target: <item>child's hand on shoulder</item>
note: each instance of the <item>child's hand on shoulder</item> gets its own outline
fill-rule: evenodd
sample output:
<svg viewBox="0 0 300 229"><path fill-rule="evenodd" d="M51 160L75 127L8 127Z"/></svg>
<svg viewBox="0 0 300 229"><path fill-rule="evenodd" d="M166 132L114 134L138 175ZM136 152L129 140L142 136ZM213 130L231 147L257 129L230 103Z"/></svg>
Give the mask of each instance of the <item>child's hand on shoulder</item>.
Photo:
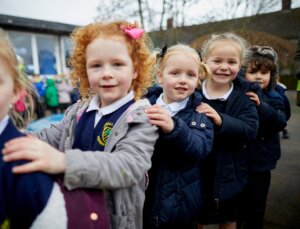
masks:
<svg viewBox="0 0 300 229"><path fill-rule="evenodd" d="M161 128L164 133L169 133L173 130L174 126L174 122L172 118L166 109L165 109L159 105L154 105L149 108L148 107L145 111L149 119L149 123L157 126Z"/></svg>
<svg viewBox="0 0 300 229"><path fill-rule="evenodd" d="M200 113L204 113L207 117L209 117L214 124L218 126L221 126L222 122L222 120L220 116L216 110L211 107L211 106L206 103L204 103L202 102L196 109L196 111Z"/></svg>
<svg viewBox="0 0 300 229"><path fill-rule="evenodd" d="M260 100L257 94L251 91L247 92L246 95L248 95L251 101L252 100L255 104L257 106L261 105L260 104Z"/></svg>
<svg viewBox="0 0 300 229"><path fill-rule="evenodd" d="M16 166L12 169L14 173L27 173L39 171L45 172L51 174L57 174L65 172L65 155L47 143L42 141L35 137L31 136L16 138L6 143L4 148L2 152L4 154L3 159L6 162L10 162L20 160L27 160L30 162L20 165Z"/></svg>

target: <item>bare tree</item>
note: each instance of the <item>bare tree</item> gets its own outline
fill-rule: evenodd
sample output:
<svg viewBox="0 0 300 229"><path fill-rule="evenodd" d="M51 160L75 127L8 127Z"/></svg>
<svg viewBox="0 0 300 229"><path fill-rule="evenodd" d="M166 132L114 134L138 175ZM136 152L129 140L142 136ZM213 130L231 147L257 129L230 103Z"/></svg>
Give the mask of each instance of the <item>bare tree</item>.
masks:
<svg viewBox="0 0 300 229"><path fill-rule="evenodd" d="M136 0L112 0L108 1L101 1L101 4L97 7L98 15L96 19L96 20L103 21L108 21L112 20L123 19L136 18L138 14L138 10L136 6Z"/></svg>
<svg viewBox="0 0 300 229"><path fill-rule="evenodd" d="M210 4L213 4L215 7L207 11L206 14L200 17L198 20L204 22L219 21L249 16L265 13L272 12L280 9L280 1L276 0L225 0L221 1L215 0L211 0ZM204 5L208 3L202 0L200 3Z"/></svg>
<svg viewBox="0 0 300 229"><path fill-rule="evenodd" d="M168 22L168 27L180 27L185 26L187 22L196 24L214 21L218 21L259 14L280 10L281 1L275 0L209 0L156 0L154 4L154 0L111 0L109 1L102 1L100 6L97 8L98 12L97 20L129 19L139 21L142 27L148 30L162 30L167 28L167 20ZM292 1L290 0L281 0L284 1ZM199 8L199 14L197 11Z"/></svg>

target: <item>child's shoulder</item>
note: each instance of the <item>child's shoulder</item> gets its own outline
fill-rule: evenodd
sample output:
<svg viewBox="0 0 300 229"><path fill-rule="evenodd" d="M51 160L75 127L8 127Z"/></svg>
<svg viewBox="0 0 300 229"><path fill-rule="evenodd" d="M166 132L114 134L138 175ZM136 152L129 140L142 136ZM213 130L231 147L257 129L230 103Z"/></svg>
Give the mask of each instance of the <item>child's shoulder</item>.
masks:
<svg viewBox="0 0 300 229"><path fill-rule="evenodd" d="M270 90L266 92L266 94L269 98L273 99L277 99L282 100L282 95L280 94L281 93L275 90Z"/></svg>
<svg viewBox="0 0 300 229"><path fill-rule="evenodd" d="M151 105L148 99L140 99L136 101L128 108L127 113L127 122L131 123L134 122L148 122L148 118L145 112L145 109L151 106Z"/></svg>
<svg viewBox="0 0 300 229"><path fill-rule="evenodd" d="M66 111L64 115L65 117L65 118L70 117L73 118L71 117L75 115L77 116L77 120L79 120L80 117L88 106L89 105L89 101L87 100L81 100L83 101L79 101L69 106Z"/></svg>

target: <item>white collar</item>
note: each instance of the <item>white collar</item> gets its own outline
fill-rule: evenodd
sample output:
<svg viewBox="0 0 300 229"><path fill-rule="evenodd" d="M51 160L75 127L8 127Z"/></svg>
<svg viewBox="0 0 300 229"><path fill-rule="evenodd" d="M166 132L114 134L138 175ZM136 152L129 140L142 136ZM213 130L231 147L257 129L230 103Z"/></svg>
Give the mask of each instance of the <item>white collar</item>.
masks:
<svg viewBox="0 0 300 229"><path fill-rule="evenodd" d="M2 134L8 123L9 117L7 114L1 121L0 119L0 136Z"/></svg>
<svg viewBox="0 0 300 229"><path fill-rule="evenodd" d="M94 96L91 101L86 111L87 112L93 111L94 110L98 110L98 113L101 113L102 115L106 115L111 113L115 111L121 107L125 104L133 99L134 99L134 95L133 91L130 91L127 95L113 103L107 106L101 108L99 107L100 103L99 96L97 95Z"/></svg>
<svg viewBox="0 0 300 229"><path fill-rule="evenodd" d="M158 98L156 102L156 104L160 105L166 109L170 114L172 116L173 116L179 111L185 107L189 99L189 97L186 98L186 99L179 101L168 104L166 104L163 100L163 92Z"/></svg>
<svg viewBox="0 0 300 229"><path fill-rule="evenodd" d="M211 98L208 94L205 85L206 87L206 81L205 79L202 83L202 91L205 98L209 100L215 100L226 101L233 90L233 83L231 83L231 86L229 90L223 95L219 97L215 98Z"/></svg>

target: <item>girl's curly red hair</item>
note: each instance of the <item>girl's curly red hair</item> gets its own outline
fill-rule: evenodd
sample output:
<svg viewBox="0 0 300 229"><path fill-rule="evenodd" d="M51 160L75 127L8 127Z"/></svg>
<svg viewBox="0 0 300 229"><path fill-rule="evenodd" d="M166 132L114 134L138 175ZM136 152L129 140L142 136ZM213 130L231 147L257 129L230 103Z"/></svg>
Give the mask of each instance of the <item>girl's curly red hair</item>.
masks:
<svg viewBox="0 0 300 229"><path fill-rule="evenodd" d="M79 83L79 88L81 96L85 97L89 97L91 96L89 88L90 88L86 69L86 48L93 40L100 37L117 39L125 42L128 48L129 54L132 59L134 70L137 74L137 78L132 81L132 88L135 95L135 99L141 98L146 91L147 87L151 86L154 61L151 59L150 50L152 44L149 37L144 33L140 38L134 39L125 34L125 33L121 28L125 27L128 28L136 28L137 24L132 24L125 21L116 21L114 22L106 23L96 22L77 29L73 32L71 37L74 43L74 48L69 60L72 69L71 72L71 77L74 84Z"/></svg>

